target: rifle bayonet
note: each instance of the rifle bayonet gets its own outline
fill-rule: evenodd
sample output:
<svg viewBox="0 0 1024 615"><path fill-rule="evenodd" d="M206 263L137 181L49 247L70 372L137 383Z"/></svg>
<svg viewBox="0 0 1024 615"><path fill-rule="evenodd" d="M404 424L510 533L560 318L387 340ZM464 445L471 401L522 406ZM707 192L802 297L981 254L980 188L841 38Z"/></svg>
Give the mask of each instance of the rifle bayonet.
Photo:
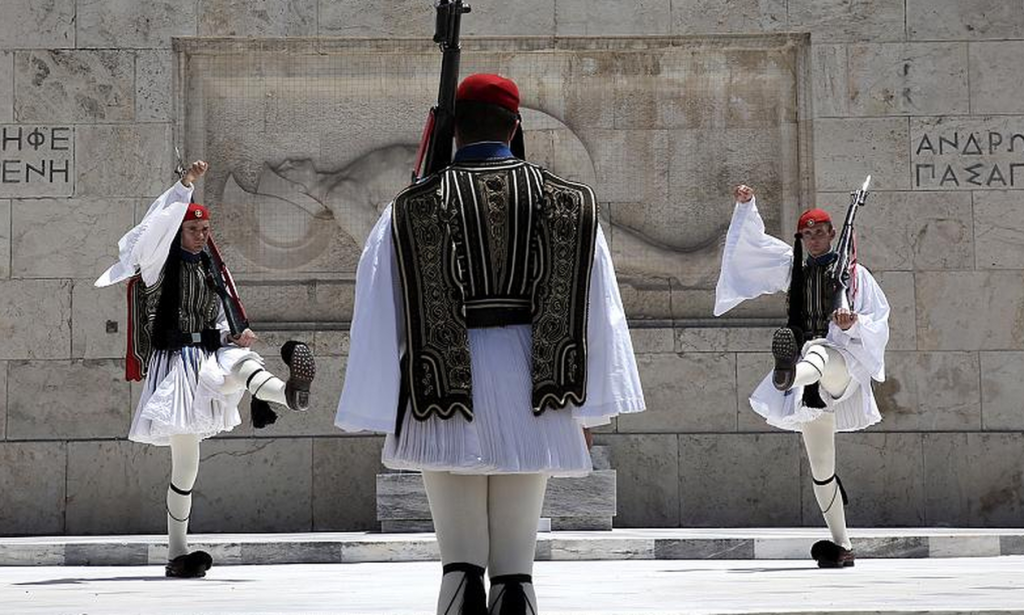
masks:
<svg viewBox="0 0 1024 615"><path fill-rule="evenodd" d="M183 179L187 173L188 169L185 165L184 160L178 147L176 145L174 148L176 160L176 166L174 172L178 180Z"/></svg>

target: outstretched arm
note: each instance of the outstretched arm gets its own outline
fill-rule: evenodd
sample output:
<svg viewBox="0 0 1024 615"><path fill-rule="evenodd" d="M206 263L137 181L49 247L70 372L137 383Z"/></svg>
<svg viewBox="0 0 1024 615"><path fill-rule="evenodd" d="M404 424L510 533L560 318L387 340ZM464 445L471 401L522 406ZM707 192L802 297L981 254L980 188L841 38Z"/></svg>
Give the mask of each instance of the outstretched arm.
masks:
<svg viewBox="0 0 1024 615"><path fill-rule="evenodd" d="M715 316L720 316L742 302L763 295L786 290L789 285L793 255L791 246L765 232L765 227L757 209L754 192L750 187L741 184L734 189L736 201L723 252L721 269L716 289Z"/></svg>

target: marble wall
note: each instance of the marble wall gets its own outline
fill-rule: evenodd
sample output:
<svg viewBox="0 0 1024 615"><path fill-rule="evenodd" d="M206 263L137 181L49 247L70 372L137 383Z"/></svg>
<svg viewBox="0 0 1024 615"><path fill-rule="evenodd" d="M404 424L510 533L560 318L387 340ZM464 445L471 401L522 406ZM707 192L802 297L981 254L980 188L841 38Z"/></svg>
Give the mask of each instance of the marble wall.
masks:
<svg viewBox="0 0 1024 615"><path fill-rule="evenodd" d="M814 202L837 214L867 172L876 189L861 217L861 261L876 273L894 308L887 381L875 387L885 420L866 432L839 436L840 467L853 500L847 516L856 525L1020 526L1024 496L1024 203L1024 88L1016 74L1024 54L1024 14L1018 4L987 0L643 0L627 3L610 0L476 0L466 28L466 69L496 67L522 79L532 150L554 168L594 180L607 213L650 410L616 422L598 435L618 472L618 526L819 525L800 439L765 426L749 409L745 398L769 367L768 342L782 303L776 298L745 304L731 320L712 321L713 263L732 183L759 186L772 229L788 228L801 206ZM321 361L314 408L257 433L246 425L204 444L194 520L197 531L298 531L375 528L374 480L379 470L380 438L344 435L330 426L347 356L346 314L352 302L351 275L365 218L351 204L378 205L403 174L431 93L436 58L425 44L392 39L431 35L431 2L415 0L380 3L316 0L227 1L7 0L0 28L0 534L160 532L168 454L124 440L138 388L122 380L125 321L121 291L93 289L91 281L116 256L116 241L168 182L175 142L215 163L203 198L223 206L225 242L263 330L265 355L290 336L310 342ZM248 243L257 211L288 233ZM400 79L368 79L383 67L413 84L392 98ZM321 37L387 38L354 55L354 42ZM342 190L354 177L361 190L354 196ZM351 114L374 120L355 129Z"/></svg>

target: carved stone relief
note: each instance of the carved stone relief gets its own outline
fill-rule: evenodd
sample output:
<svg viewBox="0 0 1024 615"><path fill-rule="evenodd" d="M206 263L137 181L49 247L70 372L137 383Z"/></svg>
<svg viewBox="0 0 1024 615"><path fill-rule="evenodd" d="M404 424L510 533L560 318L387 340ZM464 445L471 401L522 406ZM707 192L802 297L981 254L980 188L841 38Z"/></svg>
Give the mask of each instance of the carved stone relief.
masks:
<svg viewBox="0 0 1024 615"><path fill-rule="evenodd" d="M776 233L806 199L810 173L799 153L803 136L801 57L806 41L786 35L744 39L695 37L636 39L466 39L461 72L500 72L518 81L522 93L528 157L561 175L593 184L622 283L645 290L643 306L626 306L634 317L665 319L689 315L669 306L687 293L703 296L714 289L721 244L732 211L731 186L742 181L757 186L768 229ZM217 232L245 294L266 298L270 285L312 296L334 287L342 304L315 307L306 319L294 307L260 300L248 308L262 322L302 320L345 322L351 317L351 288L363 242L389 200L408 183L422 122L436 94L438 54L426 42L295 39L270 42L178 39L178 138L190 158L203 157L213 163L200 198L215 209Z"/></svg>

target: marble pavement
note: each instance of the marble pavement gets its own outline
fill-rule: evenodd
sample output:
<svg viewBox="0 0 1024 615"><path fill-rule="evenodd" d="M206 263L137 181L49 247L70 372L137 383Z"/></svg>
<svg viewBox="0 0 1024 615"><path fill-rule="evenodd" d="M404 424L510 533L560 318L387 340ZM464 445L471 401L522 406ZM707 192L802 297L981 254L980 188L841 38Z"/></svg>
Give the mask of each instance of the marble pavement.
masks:
<svg viewBox="0 0 1024 615"><path fill-rule="evenodd" d="M539 605L545 615L588 614L836 613L995 613L1024 612L1023 556L971 559L889 559L860 561L855 569L818 570L808 561L715 561L539 562L535 569ZM205 580L166 580L155 567L45 567L0 569L0 602L6 612L28 615L63 613L146 614L235 613L257 614L314 613L410 615L433 613L439 566L434 562L388 564L312 564L285 566L228 566L215 568Z"/></svg>

